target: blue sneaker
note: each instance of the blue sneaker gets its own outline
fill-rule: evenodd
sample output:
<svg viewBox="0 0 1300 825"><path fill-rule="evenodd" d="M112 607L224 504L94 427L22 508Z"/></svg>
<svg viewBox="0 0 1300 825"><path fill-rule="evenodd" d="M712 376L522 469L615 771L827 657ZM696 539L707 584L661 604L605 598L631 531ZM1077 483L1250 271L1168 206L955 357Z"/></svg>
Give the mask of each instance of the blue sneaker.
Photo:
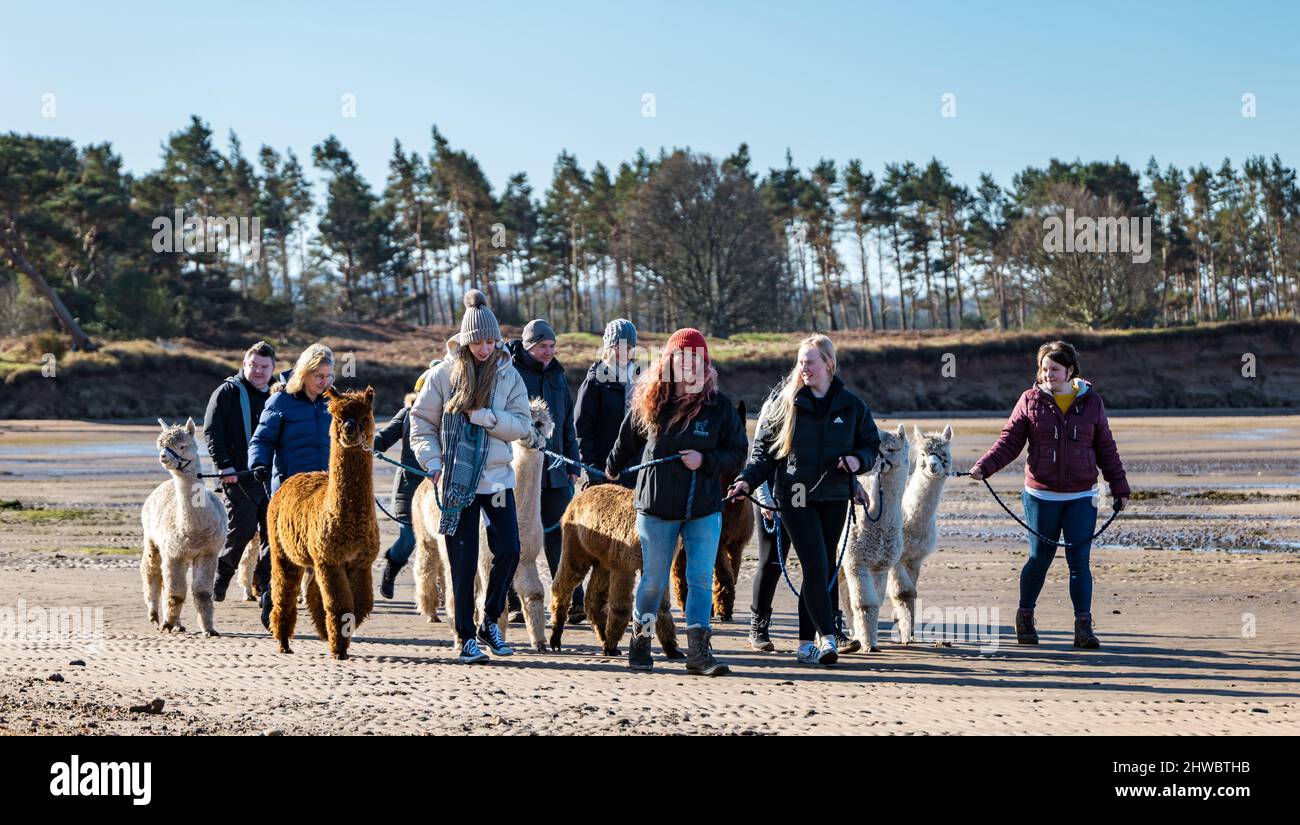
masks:
<svg viewBox="0 0 1300 825"><path fill-rule="evenodd" d="M475 639L470 638L463 641L460 647L460 653L456 660L460 663L465 664L481 663L489 661L489 657L480 649Z"/></svg>
<svg viewBox="0 0 1300 825"><path fill-rule="evenodd" d="M487 645L494 655L501 656L509 656L513 654L513 650L505 641L497 624L489 621L484 621L477 630L477 640Z"/></svg>

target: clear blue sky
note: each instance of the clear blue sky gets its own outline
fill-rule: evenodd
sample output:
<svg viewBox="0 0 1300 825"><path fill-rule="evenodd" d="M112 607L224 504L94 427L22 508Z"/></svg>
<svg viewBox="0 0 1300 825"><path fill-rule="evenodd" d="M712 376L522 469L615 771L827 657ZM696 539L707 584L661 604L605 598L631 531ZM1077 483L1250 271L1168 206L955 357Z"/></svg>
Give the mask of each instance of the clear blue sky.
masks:
<svg viewBox="0 0 1300 825"><path fill-rule="evenodd" d="M585 170L601 159L612 167L641 147L684 146L721 155L748 141L759 171L781 164L787 146L804 169L821 157L859 158L878 171L885 161L942 159L958 179L972 184L983 170L1009 186L1012 173L1052 158L1125 159L1141 169L1150 155L1182 166L1275 151L1291 164L1300 163L1300 11L1291 3L1105 2L1078 4L959 2L783 4L751 2L614 3L250 3L80 3L6 2L0 66L0 130L70 137L78 143L110 141L133 173L157 167L160 143L196 113L212 126L224 152L228 130L235 129L251 157L261 143L292 148L309 164L311 146L336 133L375 189L381 189L395 137L408 149L428 150L430 124L479 158L498 194L510 172L525 171L540 195L560 149L575 152ZM1241 95L1256 94L1258 117L1241 118ZM940 117L942 94L956 94L957 118ZM357 118L341 117L340 96L357 95ZM56 94L57 117L41 118L41 95ZM643 118L641 97L655 94L656 117Z"/></svg>

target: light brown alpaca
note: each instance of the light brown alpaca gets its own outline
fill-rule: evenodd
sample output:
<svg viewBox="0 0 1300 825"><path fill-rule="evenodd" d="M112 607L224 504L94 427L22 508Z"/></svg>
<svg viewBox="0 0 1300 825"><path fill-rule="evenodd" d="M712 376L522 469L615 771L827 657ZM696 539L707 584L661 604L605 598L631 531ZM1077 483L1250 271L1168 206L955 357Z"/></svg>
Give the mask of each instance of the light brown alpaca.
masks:
<svg viewBox="0 0 1300 825"><path fill-rule="evenodd" d="M350 636L371 612L373 601L371 567L379 552L379 532L375 513L373 489L373 387L361 392L339 393L326 389L331 417L329 470L296 474L285 481L271 499L268 511L268 528L272 570L272 598L271 627L281 653L289 653L296 619L298 591L304 570L312 569L314 576L307 593L307 604L320 639L328 639L333 658L346 660Z"/></svg>
<svg viewBox="0 0 1300 825"><path fill-rule="evenodd" d="M754 532L754 520L749 502L743 498L723 504L720 540L714 568L713 603L712 616L722 621L731 621L734 607L736 583L739 577L744 551ZM679 607L684 611L687 591L684 545L679 537L672 568L674 589ZM724 491L729 488L740 468L733 468L720 474L721 487ZM743 401L736 406L742 424L746 418L746 409Z"/></svg>
<svg viewBox="0 0 1300 825"><path fill-rule="evenodd" d="M520 547L520 559L513 578L513 587L523 603L526 628L537 652L545 652L545 589L538 572L538 558L544 558L544 532L540 510L541 481L546 464L551 460L541 452L556 426L544 400L536 398L529 403L533 425L527 436L512 444L512 461L516 482L514 490ZM417 609L431 621L438 621L437 610L439 588L445 596L448 612L454 619L454 605L445 540L435 529L441 517L432 483L427 479L417 489L412 501L412 525L416 540L414 572ZM487 582L493 556L480 550L475 585L475 624L482 622ZM480 517L480 548L487 548L486 525ZM508 624L505 613L496 619L504 638Z"/></svg>
<svg viewBox="0 0 1300 825"><path fill-rule="evenodd" d="M579 492L569 504L560 521L563 539L561 559L552 586L552 629L550 643L553 650L560 651L564 625L567 621L573 592L590 570L591 574L585 601L587 616L607 656L620 656L618 645L627 629L632 612L636 578L642 567L642 554L633 501L633 491L617 484L600 484ZM670 659L686 658L678 647L666 589L657 617L656 631L665 655Z"/></svg>
<svg viewBox="0 0 1300 825"><path fill-rule="evenodd" d="M164 631L184 632L179 616L185 597L186 577L189 572L198 619L204 636L219 636L213 625L213 591L218 559L227 529L227 515L217 496L206 488L198 475L200 470L199 452L194 438L195 424L191 418L184 426L168 426L159 418L163 430L157 440L160 464L171 473L172 479L162 483L149 495L141 510L144 544L141 565L144 597L150 621ZM165 585L167 600L165 613L160 620L160 600Z"/></svg>

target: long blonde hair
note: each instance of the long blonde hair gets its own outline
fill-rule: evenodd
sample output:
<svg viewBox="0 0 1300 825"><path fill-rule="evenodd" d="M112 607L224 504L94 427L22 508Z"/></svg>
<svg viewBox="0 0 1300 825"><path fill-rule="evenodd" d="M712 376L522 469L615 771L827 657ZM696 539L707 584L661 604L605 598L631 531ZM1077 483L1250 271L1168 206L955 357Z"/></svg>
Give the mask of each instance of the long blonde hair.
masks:
<svg viewBox="0 0 1300 825"><path fill-rule="evenodd" d="M825 335L815 334L802 340L797 351L796 364L779 387L776 394L767 406L770 414L770 426L777 429L775 458L780 459L789 455L793 447L795 424L794 404L796 395L805 386L801 374L799 356L805 349L813 348L817 350L826 364L830 376L834 376L836 369L836 351L832 340Z"/></svg>
<svg viewBox="0 0 1300 825"><path fill-rule="evenodd" d="M292 394L302 391L306 377L323 365L334 366L334 357L331 349L325 345L317 343L310 346L300 354L285 388L286 393Z"/></svg>
<svg viewBox="0 0 1300 825"><path fill-rule="evenodd" d="M450 380L452 394L444 406L450 412L460 412L490 407L492 394L496 381L501 354L495 347L486 362L478 363L468 345L462 345L457 351L451 367Z"/></svg>

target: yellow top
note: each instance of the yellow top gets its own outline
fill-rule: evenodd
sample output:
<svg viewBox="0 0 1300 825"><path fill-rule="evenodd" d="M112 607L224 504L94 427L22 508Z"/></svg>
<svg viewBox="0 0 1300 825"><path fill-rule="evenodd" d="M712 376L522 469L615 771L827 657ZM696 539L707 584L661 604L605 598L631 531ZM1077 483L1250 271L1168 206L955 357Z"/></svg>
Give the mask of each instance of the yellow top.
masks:
<svg viewBox="0 0 1300 825"><path fill-rule="evenodd" d="M1071 384L1071 391L1064 394L1053 394L1055 402L1064 416L1066 414L1070 406L1078 396L1078 385L1072 381Z"/></svg>

